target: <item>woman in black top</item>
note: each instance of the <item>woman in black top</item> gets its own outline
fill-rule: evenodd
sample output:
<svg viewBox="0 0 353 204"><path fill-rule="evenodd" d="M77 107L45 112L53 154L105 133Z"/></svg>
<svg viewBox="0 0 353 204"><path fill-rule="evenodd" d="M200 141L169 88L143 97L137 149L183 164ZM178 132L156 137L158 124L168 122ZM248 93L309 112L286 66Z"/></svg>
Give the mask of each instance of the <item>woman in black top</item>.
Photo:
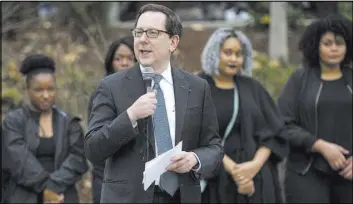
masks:
<svg viewBox="0 0 353 204"><path fill-rule="evenodd" d="M304 68L298 70L290 77L279 98L278 105L286 123L284 134L289 140L291 150L288 159L285 186L287 203L333 203L337 202L352 203L352 22L339 16L330 16L319 20L309 25L302 37L299 45L304 57Z"/></svg>
<svg viewBox="0 0 353 204"><path fill-rule="evenodd" d="M9 112L6 116L3 122L3 134L4 152L6 160L4 169L7 169L10 173L10 180L5 194L9 196L5 202L14 203L40 203L57 202L74 203L79 202L75 184L88 169L87 162L84 153L83 131L79 123L80 120L76 117L72 117L55 106L54 102L56 94L55 69L55 64L53 60L45 55L37 54L27 57L23 62L20 72L26 76L26 87L29 98L29 102L16 109Z"/></svg>
<svg viewBox="0 0 353 204"><path fill-rule="evenodd" d="M133 36L127 36L113 42L110 46L107 54L105 60L105 64L106 76L114 73L118 71L132 68L135 63L136 63L136 59L134 54L133 43ZM98 164L93 164L93 173L92 171L93 177L92 183L93 203L100 203L101 186L102 186L105 162L102 162ZM92 94L89 101L88 107L89 113L92 106L92 101L94 94Z"/></svg>
<svg viewBox="0 0 353 204"><path fill-rule="evenodd" d="M220 28L215 31L206 44L201 57L203 72L198 75L209 82L213 101L216 109L219 126L219 133L223 138L224 152L223 167L219 176L209 180L203 195L203 202L220 203L276 203L281 202L280 191L276 166L286 155L287 148L285 140L279 134L284 125L273 101L266 90L255 80L250 78L252 66L252 50L250 41L242 33L231 28ZM203 190L204 180L201 184Z"/></svg>

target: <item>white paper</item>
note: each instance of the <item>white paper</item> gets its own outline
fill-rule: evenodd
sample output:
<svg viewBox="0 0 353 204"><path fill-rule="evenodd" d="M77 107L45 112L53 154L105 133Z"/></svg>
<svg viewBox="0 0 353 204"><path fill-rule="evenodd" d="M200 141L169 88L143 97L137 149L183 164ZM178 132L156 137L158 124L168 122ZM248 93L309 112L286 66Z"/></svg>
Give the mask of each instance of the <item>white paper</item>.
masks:
<svg viewBox="0 0 353 204"><path fill-rule="evenodd" d="M182 141L172 149L162 154L150 161L145 163L145 170L143 173L143 179L142 183L144 184L144 190L146 191L151 184L158 179L163 173L167 171L166 169L168 165L172 164L171 159L172 157L183 153L182 148Z"/></svg>

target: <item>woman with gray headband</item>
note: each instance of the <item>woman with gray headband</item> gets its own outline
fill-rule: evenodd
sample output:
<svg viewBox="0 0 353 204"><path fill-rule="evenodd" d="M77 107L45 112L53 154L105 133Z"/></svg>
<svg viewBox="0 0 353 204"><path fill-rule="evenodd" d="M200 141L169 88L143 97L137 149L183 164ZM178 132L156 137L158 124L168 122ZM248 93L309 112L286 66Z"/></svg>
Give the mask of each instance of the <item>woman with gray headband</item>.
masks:
<svg viewBox="0 0 353 204"><path fill-rule="evenodd" d="M203 72L198 75L209 82L213 101L216 109L219 126L219 132L223 139L224 152L223 167L219 176L201 182L204 202L217 203L277 203L282 201L280 194L278 175L276 166L286 155L288 151L285 138L280 137L280 133L284 125L272 99L266 90L262 87L260 83L250 77L252 68L252 50L251 43L241 31L235 31L231 28L220 28L213 33L207 42L201 56L201 60Z"/></svg>

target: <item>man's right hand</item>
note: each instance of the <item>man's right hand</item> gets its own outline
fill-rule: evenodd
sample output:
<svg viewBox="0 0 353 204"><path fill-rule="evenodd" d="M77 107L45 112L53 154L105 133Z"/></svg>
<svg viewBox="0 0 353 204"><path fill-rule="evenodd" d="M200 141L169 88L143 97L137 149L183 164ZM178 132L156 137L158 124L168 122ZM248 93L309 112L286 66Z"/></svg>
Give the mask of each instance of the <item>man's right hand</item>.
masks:
<svg viewBox="0 0 353 204"><path fill-rule="evenodd" d="M349 154L349 151L342 147L342 146L319 139L314 144L312 148L318 152L326 159L333 170L339 170L345 167L346 158L345 158L344 154Z"/></svg>
<svg viewBox="0 0 353 204"><path fill-rule="evenodd" d="M131 121L136 121L139 119L145 118L153 114L156 107L157 101L155 92L150 92L145 94L140 97L127 109L127 113Z"/></svg>

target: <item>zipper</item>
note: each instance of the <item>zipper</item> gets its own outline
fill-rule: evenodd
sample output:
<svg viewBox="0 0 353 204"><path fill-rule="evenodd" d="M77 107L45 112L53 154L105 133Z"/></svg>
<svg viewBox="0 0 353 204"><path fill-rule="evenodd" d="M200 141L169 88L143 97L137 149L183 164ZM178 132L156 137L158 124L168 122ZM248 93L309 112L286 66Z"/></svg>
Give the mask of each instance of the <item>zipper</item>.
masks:
<svg viewBox="0 0 353 204"><path fill-rule="evenodd" d="M315 102L315 132L314 136L315 140L317 138L318 130L318 105L319 97L320 97L323 86L323 82L321 82L317 93L316 95ZM312 156L311 156L307 166L304 169L301 173L303 175L305 175L309 170L312 165L313 161L314 161L314 157Z"/></svg>
<svg viewBox="0 0 353 204"><path fill-rule="evenodd" d="M347 87L351 94L352 94L352 89L347 83Z"/></svg>

